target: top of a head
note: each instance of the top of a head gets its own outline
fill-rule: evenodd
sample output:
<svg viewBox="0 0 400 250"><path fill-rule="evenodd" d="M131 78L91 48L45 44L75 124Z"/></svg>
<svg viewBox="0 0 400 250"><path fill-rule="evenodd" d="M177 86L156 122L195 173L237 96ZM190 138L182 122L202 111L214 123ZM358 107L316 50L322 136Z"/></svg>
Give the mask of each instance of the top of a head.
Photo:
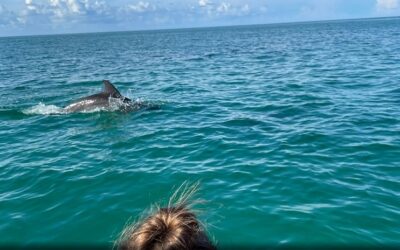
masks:
<svg viewBox="0 0 400 250"><path fill-rule="evenodd" d="M148 217L134 228L127 240L128 241L123 244L122 249L146 250L167 250L190 249L207 250L212 249L216 249L208 239L204 231L198 221L194 213L184 206L178 206L174 207L161 208L155 213Z"/></svg>

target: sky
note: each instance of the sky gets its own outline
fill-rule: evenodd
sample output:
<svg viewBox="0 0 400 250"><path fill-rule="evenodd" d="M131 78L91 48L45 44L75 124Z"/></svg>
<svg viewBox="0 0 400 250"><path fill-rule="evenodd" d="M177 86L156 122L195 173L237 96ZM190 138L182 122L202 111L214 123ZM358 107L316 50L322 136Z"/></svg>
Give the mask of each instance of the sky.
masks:
<svg viewBox="0 0 400 250"><path fill-rule="evenodd" d="M108 1L102 0L0 0L0 36L95 32L178 28L182 28L273 23L341 19L396 16L400 16L400 0L112 0Z"/></svg>

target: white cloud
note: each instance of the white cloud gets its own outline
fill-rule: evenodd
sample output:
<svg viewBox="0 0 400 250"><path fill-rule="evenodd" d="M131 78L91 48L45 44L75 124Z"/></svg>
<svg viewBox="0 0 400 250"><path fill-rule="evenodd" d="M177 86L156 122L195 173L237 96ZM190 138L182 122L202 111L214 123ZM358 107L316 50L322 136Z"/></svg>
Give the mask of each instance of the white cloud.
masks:
<svg viewBox="0 0 400 250"><path fill-rule="evenodd" d="M60 2L59 0L48 0L50 1L50 5L53 6L57 6L61 3ZM29 1L33 1L31 0L26 0L26 2Z"/></svg>
<svg viewBox="0 0 400 250"><path fill-rule="evenodd" d="M81 4L75 0L67 0L66 3L69 10L73 13L79 13L83 12L81 10Z"/></svg>
<svg viewBox="0 0 400 250"><path fill-rule="evenodd" d="M208 0L199 0L198 3L200 7L204 7L210 4L212 2Z"/></svg>
<svg viewBox="0 0 400 250"><path fill-rule="evenodd" d="M81 14L85 12L85 9L82 3L78 0L50 0L50 4L53 8L58 9L64 13L67 14Z"/></svg>
<svg viewBox="0 0 400 250"><path fill-rule="evenodd" d="M217 7L217 11L220 12L228 12L230 9L231 8L231 4L229 3L223 2Z"/></svg>
<svg viewBox="0 0 400 250"><path fill-rule="evenodd" d="M7 9L4 5L0 4L0 27L10 25L14 25L18 23L18 21L17 17L14 12L11 11Z"/></svg>
<svg viewBox="0 0 400 250"><path fill-rule="evenodd" d="M0 25L6 26L10 30L18 30L29 33L77 32L134 29L161 28L184 27L206 25L213 25L228 24L233 20L237 23L243 18L255 18L256 13L261 13L260 6L260 0L193 0L189 1L185 0L170 0L166 1L156 0L116 0L112 1L100 0L18 0L22 2L21 7L14 7L13 11L5 13L4 7L0 7ZM18 29L13 29L10 24L11 20ZM0 34L7 33L2 29Z"/></svg>
<svg viewBox="0 0 400 250"><path fill-rule="evenodd" d="M39 2L39 1L25 0L25 9L21 13L21 18L25 20L32 16L42 15L42 18L55 19L59 21L63 19L79 17L84 17L89 18L96 15L107 14L107 11L109 8L104 1L94 0L48 0Z"/></svg>
<svg viewBox="0 0 400 250"><path fill-rule="evenodd" d="M248 4L246 4L242 6L241 11L244 13L248 13L250 10L250 8Z"/></svg>
<svg viewBox="0 0 400 250"><path fill-rule="evenodd" d="M36 9L36 5L34 5L32 0L25 0L25 4L27 9L33 11L37 10Z"/></svg>
<svg viewBox="0 0 400 250"><path fill-rule="evenodd" d="M131 11L138 12L144 12L149 10L153 10L156 8L148 2L145 2L141 1L136 4L132 4L128 5L128 7Z"/></svg>
<svg viewBox="0 0 400 250"><path fill-rule="evenodd" d="M207 8L208 10L207 12L210 17L224 17L222 16L228 17L228 16L232 17L237 16L235 17L243 16L251 14L251 9L249 4L240 4L240 2L235 3L227 2L229 1L225 1L218 4L220 5L215 6L211 6L211 5Z"/></svg>
<svg viewBox="0 0 400 250"><path fill-rule="evenodd" d="M399 6L399 0L376 0L376 5L379 10L390 10L397 9Z"/></svg>
<svg viewBox="0 0 400 250"><path fill-rule="evenodd" d="M18 18L21 24L41 26L50 26L54 24L57 26L68 25L72 23L83 23L90 24L94 23L105 24L109 24L121 22L130 22L136 16L132 16L132 13L139 13L153 11L157 10L156 6L146 1L140 1L133 4L123 5L114 5L103 0L24 0L25 2L24 8L20 12Z"/></svg>

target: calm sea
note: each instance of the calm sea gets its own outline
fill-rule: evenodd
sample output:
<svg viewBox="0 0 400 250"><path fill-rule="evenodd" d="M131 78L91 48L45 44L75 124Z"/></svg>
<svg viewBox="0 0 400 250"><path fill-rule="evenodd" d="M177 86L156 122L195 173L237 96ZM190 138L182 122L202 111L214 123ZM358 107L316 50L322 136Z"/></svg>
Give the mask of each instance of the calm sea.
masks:
<svg viewBox="0 0 400 250"><path fill-rule="evenodd" d="M292 245L400 245L400 18L361 20L177 30L0 38L0 245L53 244L111 244L127 222L133 220L154 203L167 201L172 192L184 181L202 182L197 197L208 201L201 205L200 217L219 246ZM158 104L160 108L128 113L99 111L86 113L63 114L56 112L74 99L101 91L102 79L109 79L129 98Z"/></svg>

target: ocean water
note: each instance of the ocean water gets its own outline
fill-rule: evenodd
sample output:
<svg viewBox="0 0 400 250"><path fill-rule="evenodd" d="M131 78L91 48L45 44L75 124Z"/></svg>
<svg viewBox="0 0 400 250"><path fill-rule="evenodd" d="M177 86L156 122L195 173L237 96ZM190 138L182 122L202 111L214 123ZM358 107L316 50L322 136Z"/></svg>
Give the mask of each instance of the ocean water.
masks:
<svg viewBox="0 0 400 250"><path fill-rule="evenodd" d="M307 246L336 245L361 246L400 245L400 18L176 30L0 38L0 245L111 245L128 221L132 221L153 204L166 202L175 189L185 181L202 183L196 197L207 201L201 205L199 216L219 246ZM102 79L108 79L118 87L122 94L136 100L157 104L159 108L125 112L99 110L81 113L63 113L61 109L75 99L101 91Z"/></svg>

